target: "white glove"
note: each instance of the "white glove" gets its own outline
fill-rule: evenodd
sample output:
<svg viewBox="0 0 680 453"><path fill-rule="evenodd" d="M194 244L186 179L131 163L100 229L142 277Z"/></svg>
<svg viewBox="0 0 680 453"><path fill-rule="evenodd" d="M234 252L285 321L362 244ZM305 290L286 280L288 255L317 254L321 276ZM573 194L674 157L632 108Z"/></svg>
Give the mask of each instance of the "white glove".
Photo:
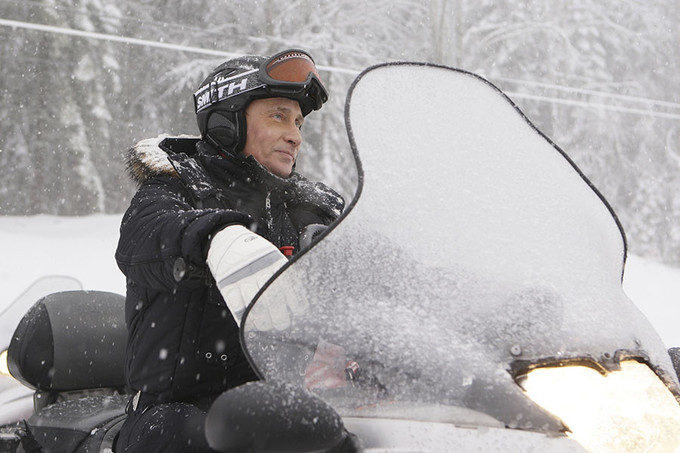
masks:
<svg viewBox="0 0 680 453"><path fill-rule="evenodd" d="M231 225L216 233L211 242L208 253L207 264L230 311L239 327L245 310L259 290L280 267L287 262L286 258L272 243L241 225Z"/></svg>
<svg viewBox="0 0 680 453"><path fill-rule="evenodd" d="M304 315L309 306L306 296L304 291L296 290L296 282L291 278L285 278L285 285L280 285L276 286L276 293L275 297L266 297L258 302L249 313L248 322L250 323L249 328L259 331L269 331L275 329L280 331L288 329L295 318Z"/></svg>

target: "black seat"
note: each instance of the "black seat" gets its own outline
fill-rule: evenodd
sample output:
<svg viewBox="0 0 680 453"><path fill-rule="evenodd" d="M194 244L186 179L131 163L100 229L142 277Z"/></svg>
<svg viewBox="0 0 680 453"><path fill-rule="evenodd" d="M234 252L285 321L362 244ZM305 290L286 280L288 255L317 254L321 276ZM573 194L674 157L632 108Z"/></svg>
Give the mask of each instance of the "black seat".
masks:
<svg viewBox="0 0 680 453"><path fill-rule="evenodd" d="M25 385L36 390L34 397L35 414L28 420L28 425L36 439L46 451L74 451L79 445L92 443L87 438L94 432L101 431L102 436L108 428L119 427L124 418L124 410L128 397L125 390L124 370L127 335L124 317L124 297L117 294L98 291L68 291L49 295L39 300L22 319L15 331L8 350L8 364L11 374Z"/></svg>

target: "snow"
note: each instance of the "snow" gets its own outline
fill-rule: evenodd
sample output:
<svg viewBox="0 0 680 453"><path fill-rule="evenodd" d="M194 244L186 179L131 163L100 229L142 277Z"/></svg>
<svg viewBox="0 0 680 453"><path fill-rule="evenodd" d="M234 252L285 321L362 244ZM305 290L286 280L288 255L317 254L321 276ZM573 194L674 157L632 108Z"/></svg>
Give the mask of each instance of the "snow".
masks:
<svg viewBox="0 0 680 453"><path fill-rule="evenodd" d="M0 280L3 290L3 299L0 303L0 308L12 301L39 278L48 275L64 275L77 278L82 284L84 289L108 291L125 294L125 279L115 263L114 254L118 238L118 229L121 219L121 215L99 215L80 217L62 217L42 215L27 217L0 217L0 242L2 246L4 259L0 265Z"/></svg>
<svg viewBox="0 0 680 453"><path fill-rule="evenodd" d="M0 301L0 310L15 299L36 280L45 275L65 275L77 278L85 289L110 291L125 294L125 279L116 266L114 255L118 237L120 215L100 215L80 217L60 217L41 215L29 217L0 217L0 242L2 246L4 259L0 262L0 284L3 289L3 297ZM667 346L680 346L680 330L677 326L680 315L680 269L666 266L632 254L628 259L624 282L624 290L653 324Z"/></svg>

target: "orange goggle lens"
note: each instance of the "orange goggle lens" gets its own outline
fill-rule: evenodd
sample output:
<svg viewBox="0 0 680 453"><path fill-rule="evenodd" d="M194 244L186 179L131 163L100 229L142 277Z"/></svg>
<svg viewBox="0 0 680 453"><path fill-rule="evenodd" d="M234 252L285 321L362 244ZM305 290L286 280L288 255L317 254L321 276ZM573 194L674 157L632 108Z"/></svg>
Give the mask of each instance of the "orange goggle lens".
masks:
<svg viewBox="0 0 680 453"><path fill-rule="evenodd" d="M283 82L288 82L299 83L307 81L312 73L320 80L319 74L313 61L310 56L302 52L296 51L292 51L281 55L277 56L267 63L266 68L266 74L272 79Z"/></svg>

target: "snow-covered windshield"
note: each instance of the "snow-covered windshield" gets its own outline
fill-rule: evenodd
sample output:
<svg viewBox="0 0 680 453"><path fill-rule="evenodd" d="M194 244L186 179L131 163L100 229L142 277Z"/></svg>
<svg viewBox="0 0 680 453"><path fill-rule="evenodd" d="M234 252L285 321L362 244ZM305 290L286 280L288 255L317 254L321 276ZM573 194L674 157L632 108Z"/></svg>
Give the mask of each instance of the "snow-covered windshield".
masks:
<svg viewBox="0 0 680 453"><path fill-rule="evenodd" d="M513 427L560 431L562 425L533 404L513 381L513 373L535 362L589 358L611 367L613 357L621 351L648 358L662 374L672 369L660 339L621 290L625 246L620 227L605 203L563 154L544 137L493 86L468 73L424 65L386 65L364 73L351 91L348 106L348 129L363 172L361 194L346 216L323 240L284 270L261 295L247 316L243 332L246 350L265 378L286 380L312 389L343 413L394 416L394 407L432 405L470 409ZM400 417L419 418L414 410L402 410Z"/></svg>

